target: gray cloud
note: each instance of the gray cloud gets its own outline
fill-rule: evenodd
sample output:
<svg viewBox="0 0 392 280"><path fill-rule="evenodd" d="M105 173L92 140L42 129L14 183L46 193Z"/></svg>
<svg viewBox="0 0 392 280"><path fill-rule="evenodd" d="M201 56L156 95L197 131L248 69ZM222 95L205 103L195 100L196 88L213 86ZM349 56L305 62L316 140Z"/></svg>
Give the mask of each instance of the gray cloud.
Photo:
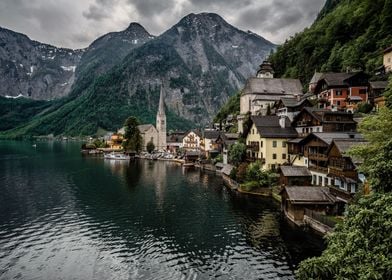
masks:
<svg viewBox="0 0 392 280"><path fill-rule="evenodd" d="M61 0L0 0L0 26L24 33L33 39L59 46L75 48L85 47L99 36L112 31L124 30L131 21L140 22L150 33L158 35L176 23L186 14L202 12L214 12L219 14L231 24L243 30L251 30L275 43L281 43L287 38L312 23L322 6L325 0L247 0L240 1L236 0L81 0L77 1Z"/></svg>

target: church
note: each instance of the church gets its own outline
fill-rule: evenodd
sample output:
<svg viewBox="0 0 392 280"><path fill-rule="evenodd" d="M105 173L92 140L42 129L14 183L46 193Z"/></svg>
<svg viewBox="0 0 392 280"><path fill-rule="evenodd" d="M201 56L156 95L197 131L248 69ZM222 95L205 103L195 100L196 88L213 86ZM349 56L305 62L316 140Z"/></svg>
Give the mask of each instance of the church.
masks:
<svg viewBox="0 0 392 280"><path fill-rule="evenodd" d="M161 86L160 92L160 96L158 110L156 117L156 124L155 128L152 124L147 124L139 125L138 128L143 139L142 143L142 150L145 151L147 150L147 143L151 142L155 145L155 150L162 151L167 149L166 134L166 118L164 102L164 96L163 87Z"/></svg>

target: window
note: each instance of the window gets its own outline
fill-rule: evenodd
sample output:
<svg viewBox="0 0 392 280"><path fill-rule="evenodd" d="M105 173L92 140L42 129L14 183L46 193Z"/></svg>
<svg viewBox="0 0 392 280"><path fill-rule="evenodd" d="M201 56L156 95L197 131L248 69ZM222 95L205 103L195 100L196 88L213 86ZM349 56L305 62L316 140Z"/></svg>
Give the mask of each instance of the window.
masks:
<svg viewBox="0 0 392 280"><path fill-rule="evenodd" d="M252 129L252 134L254 134L254 129Z"/></svg>
<svg viewBox="0 0 392 280"><path fill-rule="evenodd" d="M336 101L336 105L339 106L341 105L341 101Z"/></svg>
<svg viewBox="0 0 392 280"><path fill-rule="evenodd" d="M324 179L324 186L327 186L328 184L328 179L326 176Z"/></svg>
<svg viewBox="0 0 392 280"><path fill-rule="evenodd" d="M336 96L342 96L342 91L340 90L336 90Z"/></svg>
<svg viewBox="0 0 392 280"><path fill-rule="evenodd" d="M282 147L285 148L287 144L287 142L285 141L282 142Z"/></svg>
<svg viewBox="0 0 392 280"><path fill-rule="evenodd" d="M272 156L272 157L275 161L277 158L277 154L274 153Z"/></svg>
<svg viewBox="0 0 392 280"><path fill-rule="evenodd" d="M275 170L276 169L276 165L274 164L272 164L271 167L272 170Z"/></svg>
<svg viewBox="0 0 392 280"><path fill-rule="evenodd" d="M273 141L272 145L274 149L275 148L277 147L277 141Z"/></svg>
<svg viewBox="0 0 392 280"><path fill-rule="evenodd" d="M359 92L359 94L363 95L366 94L367 90L365 89L360 89Z"/></svg>
<svg viewBox="0 0 392 280"><path fill-rule="evenodd" d="M314 184L316 184L316 179L317 179L316 175L313 175L312 178L312 184L316 185Z"/></svg>
<svg viewBox="0 0 392 280"><path fill-rule="evenodd" d="M260 141L260 147L263 147L263 141Z"/></svg>
<svg viewBox="0 0 392 280"><path fill-rule="evenodd" d="M322 176L319 176L318 179L318 185L320 185L321 187L322 183Z"/></svg>
<svg viewBox="0 0 392 280"><path fill-rule="evenodd" d="M286 158L286 154L282 154L282 159L285 160Z"/></svg>

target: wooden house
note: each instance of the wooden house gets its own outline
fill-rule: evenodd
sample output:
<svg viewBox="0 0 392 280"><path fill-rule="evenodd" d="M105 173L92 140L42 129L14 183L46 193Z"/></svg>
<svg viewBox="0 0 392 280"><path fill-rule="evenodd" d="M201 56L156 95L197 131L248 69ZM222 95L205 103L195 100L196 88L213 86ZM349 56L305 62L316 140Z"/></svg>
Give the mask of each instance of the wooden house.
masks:
<svg viewBox="0 0 392 280"><path fill-rule="evenodd" d="M311 96L311 94L306 94L302 96L298 95L294 97L283 97L278 101L275 103L274 107L276 111L276 115L280 116L281 117L288 117L292 122L294 118L294 117L299 114L302 109L306 107L312 107L313 105L311 101L309 99Z"/></svg>
<svg viewBox="0 0 392 280"><path fill-rule="evenodd" d="M331 214L335 212L335 204L336 200L329 192L329 188L325 187L299 186L287 186L282 189L281 193L282 201L282 209L286 217L293 222L298 225L302 225L304 222L304 218L307 210L321 214Z"/></svg>
<svg viewBox="0 0 392 280"><path fill-rule="evenodd" d="M279 181L281 186L307 186L311 185L312 178L312 174L310 172L306 167L302 166L281 166L279 171L280 177Z"/></svg>
<svg viewBox="0 0 392 280"><path fill-rule="evenodd" d="M190 130L192 131L187 132L183 138L182 143L183 143L182 146L184 150L189 151L199 151L200 149L201 138L201 134L199 131L195 130Z"/></svg>
<svg viewBox="0 0 392 280"><path fill-rule="evenodd" d="M357 123L353 119L353 114L349 113L350 112L333 111L311 107L304 107L298 115L293 119L292 125L296 130L299 136L304 137L308 135L313 132L352 132L356 131Z"/></svg>

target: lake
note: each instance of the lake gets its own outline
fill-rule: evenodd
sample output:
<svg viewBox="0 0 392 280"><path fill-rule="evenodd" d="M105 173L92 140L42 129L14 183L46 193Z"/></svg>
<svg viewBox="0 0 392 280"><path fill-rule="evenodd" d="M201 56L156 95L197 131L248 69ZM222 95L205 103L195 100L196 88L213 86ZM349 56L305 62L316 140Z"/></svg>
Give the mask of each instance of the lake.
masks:
<svg viewBox="0 0 392 280"><path fill-rule="evenodd" d="M279 204L270 198L253 198L233 193L225 188L219 176L194 170L186 170L175 163L157 161L137 160L126 162L105 160L101 158L80 155L80 143L48 141L36 142L37 148L32 147L33 142L0 141L0 279L212 279L294 279L294 271L299 262L308 257L319 255L324 245L319 237L293 228L282 220Z"/></svg>

